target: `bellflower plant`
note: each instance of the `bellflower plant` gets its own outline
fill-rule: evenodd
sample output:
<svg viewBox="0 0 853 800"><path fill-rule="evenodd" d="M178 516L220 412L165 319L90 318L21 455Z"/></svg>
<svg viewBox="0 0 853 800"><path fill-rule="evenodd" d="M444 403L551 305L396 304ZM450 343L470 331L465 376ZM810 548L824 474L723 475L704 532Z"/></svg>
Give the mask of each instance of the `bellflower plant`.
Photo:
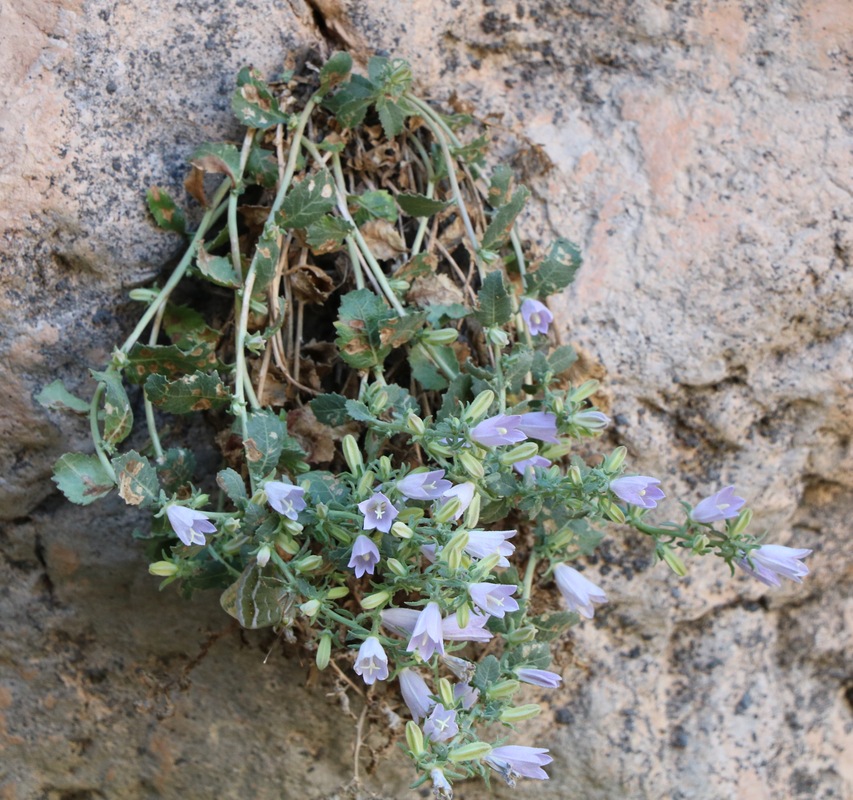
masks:
<svg viewBox="0 0 853 800"><path fill-rule="evenodd" d="M407 62L375 56L364 75L353 75L350 56L340 53L269 83L248 67L238 74L230 104L245 129L241 142L205 142L192 154L188 188L201 207L186 215L163 186L150 189L147 202L155 223L186 240L186 251L164 284L130 291L141 317L95 380L88 404L55 382L39 395L48 408L88 409L93 452L62 455L53 478L67 498L83 505L114 493L151 516L146 545L150 573L188 593L219 587L221 606L246 629L272 628L312 652L317 670L360 676L361 721L378 735L395 738L389 714L405 717L405 747L384 750L411 760L414 790L430 780L439 798L452 798L452 782L497 773L512 786L520 778L547 779L548 749L518 745L515 727L540 709L515 699L521 683L559 691L562 677L549 670L553 642L608 599L605 591L571 565L593 554L611 525L626 526L648 537L650 551L680 576L688 571L687 556L713 555L769 586L806 577L808 549L763 544L747 531L752 514L731 486L685 509L684 520L654 524L653 511L666 498L659 478L624 474L627 449L600 442L589 464L581 457L605 431L610 418L594 405L599 383L577 379L574 348L556 344L555 320L545 303L570 285L581 265L580 251L569 239L557 238L548 248L525 238L516 226L530 194L503 164L489 165L487 141L470 117L440 112L417 94ZM199 461L181 431L212 429L220 461L211 475L211 446ZM170 417L202 414L203 425L175 425ZM141 405L145 422L134 429L134 410ZM355 773L363 756L357 743Z"/></svg>

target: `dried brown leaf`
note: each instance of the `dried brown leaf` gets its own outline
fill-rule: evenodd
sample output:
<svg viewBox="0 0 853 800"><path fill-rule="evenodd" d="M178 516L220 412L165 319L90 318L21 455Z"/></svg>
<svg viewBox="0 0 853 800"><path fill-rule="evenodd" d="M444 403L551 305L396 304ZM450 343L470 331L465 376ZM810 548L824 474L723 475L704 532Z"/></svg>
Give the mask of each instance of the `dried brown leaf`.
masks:
<svg viewBox="0 0 853 800"><path fill-rule="evenodd" d="M373 219L361 226L360 230L369 248L378 260L387 260L395 258L407 250L405 242L400 235L394 225L387 220L381 219Z"/></svg>
<svg viewBox="0 0 853 800"><path fill-rule="evenodd" d="M206 208L208 204L204 189L204 172L199 167L192 165L191 170L184 183L185 190L201 205Z"/></svg>
<svg viewBox="0 0 853 800"><path fill-rule="evenodd" d="M447 305L456 303L465 304L465 296L461 288L447 276L443 274L433 273L416 278L407 294L407 300L412 303L423 308L429 305Z"/></svg>

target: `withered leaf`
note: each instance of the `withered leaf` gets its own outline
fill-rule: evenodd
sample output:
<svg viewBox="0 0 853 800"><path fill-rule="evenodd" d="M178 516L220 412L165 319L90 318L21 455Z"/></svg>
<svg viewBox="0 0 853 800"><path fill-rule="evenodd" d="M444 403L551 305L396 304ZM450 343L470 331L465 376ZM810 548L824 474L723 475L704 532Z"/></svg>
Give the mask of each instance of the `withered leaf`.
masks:
<svg viewBox="0 0 853 800"><path fill-rule="evenodd" d="M295 297L299 301L311 304L320 304L325 302L334 290L334 282L322 269L313 264L306 263L299 265L288 271Z"/></svg>
<svg viewBox="0 0 853 800"><path fill-rule="evenodd" d="M369 248L378 260L389 260L395 258L407 250L405 242L400 235L394 225L384 219L372 219L361 226L360 230Z"/></svg>

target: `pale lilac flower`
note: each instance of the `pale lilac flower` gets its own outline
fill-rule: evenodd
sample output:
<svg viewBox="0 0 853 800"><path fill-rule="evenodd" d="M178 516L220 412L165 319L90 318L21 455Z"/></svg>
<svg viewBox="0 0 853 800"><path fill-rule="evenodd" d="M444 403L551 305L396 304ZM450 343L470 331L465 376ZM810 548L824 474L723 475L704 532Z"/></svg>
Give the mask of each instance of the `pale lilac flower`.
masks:
<svg viewBox="0 0 853 800"><path fill-rule="evenodd" d="M442 621L440 609L436 602L429 602L425 608L419 614L410 640L407 646L407 652L417 652L424 661L428 661L436 651L443 656L445 652L442 636Z"/></svg>
<svg viewBox="0 0 853 800"><path fill-rule="evenodd" d="M476 487L472 482L463 482L444 491L441 498L445 498L445 504L454 498L458 498L460 502L460 507L454 516L457 521L464 513L470 505L472 501Z"/></svg>
<svg viewBox="0 0 853 800"><path fill-rule="evenodd" d="M542 441L552 443L559 443L557 436L557 422L556 415L548 412L529 412L521 415L521 418L516 427L528 437Z"/></svg>
<svg viewBox="0 0 853 800"><path fill-rule="evenodd" d="M476 671L476 665L465 659L456 656L446 655L440 658L441 662L450 669L450 670L460 681L467 682L473 678Z"/></svg>
<svg viewBox="0 0 853 800"><path fill-rule="evenodd" d="M610 489L621 499L627 503L645 508L654 508L659 500L663 499L665 495L658 487L660 480L646 476L630 476L615 479L610 482Z"/></svg>
<svg viewBox="0 0 853 800"><path fill-rule="evenodd" d="M489 447L518 443L527 439L527 434L520 429L521 415L512 415L501 414L484 420L471 430L470 436L478 444Z"/></svg>
<svg viewBox="0 0 853 800"><path fill-rule="evenodd" d="M439 498L453 486L449 480L444 480L445 470L436 470L434 471L412 473L396 483L397 490L407 498L419 500L430 500Z"/></svg>
<svg viewBox="0 0 853 800"><path fill-rule="evenodd" d="M517 591L517 586L486 583L473 583L468 586L469 594L476 605L488 615L503 619L506 613L518 610L519 606L517 601L510 596Z"/></svg>
<svg viewBox="0 0 853 800"><path fill-rule="evenodd" d="M380 559L379 551L376 545L368 536L361 534L357 538L353 546L352 552L348 567L353 568L357 578L361 578L365 573L372 575L374 572L374 568Z"/></svg>
<svg viewBox="0 0 853 800"><path fill-rule="evenodd" d="M520 310L526 326L530 335L547 334L551 323L553 320L553 314L544 304L537 300L528 298L523 301Z"/></svg>
<svg viewBox="0 0 853 800"><path fill-rule="evenodd" d="M398 675L402 697L416 723L427 716L435 701L431 699L429 688L420 674L409 668L403 668Z"/></svg>
<svg viewBox="0 0 853 800"><path fill-rule="evenodd" d="M551 466L552 462L543 456L535 455L530 458L513 463L513 469L520 475L524 476L528 469L531 469L539 467L543 468L547 468Z"/></svg>
<svg viewBox="0 0 853 800"><path fill-rule="evenodd" d="M472 686L468 682L456 684L453 688L454 699L460 702L463 709L468 710L476 703L480 693L478 689Z"/></svg>
<svg viewBox="0 0 853 800"><path fill-rule="evenodd" d="M575 611L587 619L592 619L594 615L593 603L603 603L607 601L606 595L602 589L587 579L578 571L564 564L557 564L554 568L554 575L558 588L566 601L571 611Z"/></svg>
<svg viewBox="0 0 853 800"><path fill-rule="evenodd" d="M362 642L353 668L355 672L363 678L365 684L370 685L378 680L383 681L387 679L389 673L387 656L377 637L371 636Z"/></svg>
<svg viewBox="0 0 853 800"><path fill-rule="evenodd" d="M369 499L357 505L364 516L363 530L376 529L384 533L389 532L394 520L399 513L389 499L382 492L377 492Z"/></svg>
<svg viewBox="0 0 853 800"><path fill-rule="evenodd" d="M588 409L583 411L578 412L571 417L571 421L577 426L589 430L600 430L608 426L611 422L610 418L601 411Z"/></svg>
<svg viewBox="0 0 853 800"><path fill-rule="evenodd" d="M202 512L180 505L174 504L167 507L166 514L174 531L182 542L188 546L194 544L205 545L205 533L216 533L216 528L210 521L207 515Z"/></svg>
<svg viewBox="0 0 853 800"><path fill-rule="evenodd" d="M556 673L545 670L529 668L516 669L516 674L519 680L527 683L545 688L558 688L562 682L562 677Z"/></svg>
<svg viewBox="0 0 853 800"><path fill-rule="evenodd" d="M510 787L514 787L517 777L525 777L543 780L550 778L541 767L552 762L547 749L513 745L508 745L494 748L483 759L501 775Z"/></svg>
<svg viewBox="0 0 853 800"><path fill-rule="evenodd" d="M421 612L416 609L402 608L388 608L380 611L380 616L382 625L391 631L405 637L411 635L414 630L418 618Z"/></svg>
<svg viewBox="0 0 853 800"><path fill-rule="evenodd" d="M435 563L437 555L437 546L434 544L421 545L420 550L421 552L427 560L431 563Z"/></svg>
<svg viewBox="0 0 853 800"><path fill-rule="evenodd" d="M306 508L306 503L303 497L305 489L282 481L268 481L263 487L271 507L279 513L288 518L295 521L298 516L298 512Z"/></svg>
<svg viewBox="0 0 853 800"><path fill-rule="evenodd" d="M452 786L441 769L436 767L431 770L430 775L433 785L433 796L438 800L453 800L453 795Z"/></svg>
<svg viewBox="0 0 853 800"><path fill-rule="evenodd" d="M442 625L443 638L449 641L480 642L485 642L493 639L493 634L485 626L488 621L489 616L470 613L468 623L463 629L459 625L457 614L453 613L444 619Z"/></svg>
<svg viewBox="0 0 853 800"><path fill-rule="evenodd" d="M439 703L433 709L423 726L423 732L430 740L438 742L445 741L453 738L459 731L456 721L456 711L451 709L449 710Z"/></svg>
<svg viewBox="0 0 853 800"><path fill-rule="evenodd" d="M712 496L701 500L690 514L691 519L699 523L711 523L728 519L738 516L739 511L745 504L745 500L734 495L734 486L728 486Z"/></svg>
<svg viewBox="0 0 853 800"><path fill-rule="evenodd" d="M508 557L514 552L515 546L507 540L515 536L516 531L477 531L469 531L469 540L464 549L467 554L477 559L485 558L495 552L502 556L497 566L504 567L509 567Z"/></svg>
<svg viewBox="0 0 853 800"><path fill-rule="evenodd" d="M812 553L811 549L800 549L771 544L762 546L749 552L747 556L738 561L738 565L754 578L769 586L781 586L779 576L785 577L798 583L802 582L802 578L810 573L808 567L800 561Z"/></svg>

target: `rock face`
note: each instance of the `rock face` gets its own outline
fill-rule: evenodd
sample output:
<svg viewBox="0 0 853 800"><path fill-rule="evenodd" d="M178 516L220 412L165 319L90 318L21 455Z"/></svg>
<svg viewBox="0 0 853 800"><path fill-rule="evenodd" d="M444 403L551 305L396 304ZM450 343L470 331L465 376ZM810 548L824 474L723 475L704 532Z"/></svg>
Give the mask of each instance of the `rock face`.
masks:
<svg viewBox="0 0 853 800"><path fill-rule="evenodd" d="M196 144L237 133L227 104L234 75L247 62L270 74L299 49L348 47L359 58L380 50L409 58L425 92L440 102L452 96L492 120L500 149L535 192L523 231L533 241L563 234L582 243L587 263L571 291L555 302L564 340L578 344L589 372L603 378L616 424L609 443L626 443L637 471L662 478L668 494L694 501L734 482L771 541L815 549L807 582L774 591L705 562L680 581L650 560L647 543L614 533L591 570L612 599L590 622L573 630L560 656L568 689L547 696L551 711L520 729L525 742L552 748L551 782L521 785L512 796L607 798L843 798L853 796L850 562L845 556L853 507L853 266L850 73L853 62L853 9L846 0L813 0L809 3L493 0L218 2L161 0L138 5L91 0L2 0L3 121L0 125L0 221L3 227L0 449L4 642L0 687L1 797L6 798L144 798L405 796L410 773L381 758L385 739L375 730L366 742L381 766L358 790L344 788L353 775L351 751L360 698L312 675L305 656L263 635L238 633L211 598L158 594L130 534L135 521L125 506L69 507L54 491L49 468L60 452L86 447L87 426L40 410L31 396L56 377L83 389L138 313L125 300L128 289L152 280L180 247L147 220L143 190L156 182L180 193L186 158ZM465 783L457 796L486 797L485 789Z"/></svg>

